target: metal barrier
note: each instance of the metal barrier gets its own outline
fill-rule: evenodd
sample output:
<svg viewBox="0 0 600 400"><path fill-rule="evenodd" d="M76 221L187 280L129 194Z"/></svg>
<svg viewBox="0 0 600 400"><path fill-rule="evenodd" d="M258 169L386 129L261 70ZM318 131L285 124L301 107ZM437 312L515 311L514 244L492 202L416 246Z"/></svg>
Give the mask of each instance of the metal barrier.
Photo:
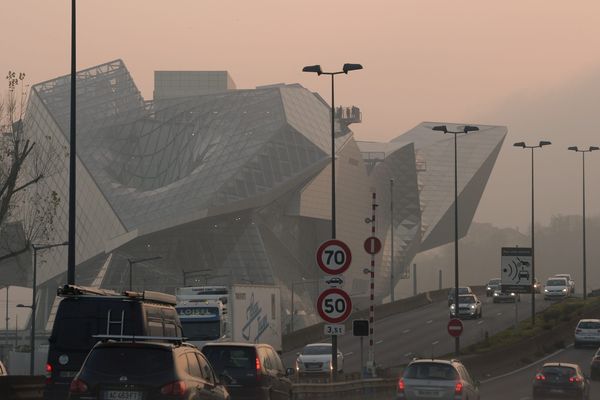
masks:
<svg viewBox="0 0 600 400"><path fill-rule="evenodd" d="M336 400L356 400L380 398L390 398L394 395L397 379L385 379L378 378L374 379L359 380L331 383L298 383L293 385L293 400L321 399Z"/></svg>
<svg viewBox="0 0 600 400"><path fill-rule="evenodd" d="M5 400L41 400L43 396L43 392L45 383L45 376L35 376L9 375L7 376L0 376L0 399Z"/></svg>

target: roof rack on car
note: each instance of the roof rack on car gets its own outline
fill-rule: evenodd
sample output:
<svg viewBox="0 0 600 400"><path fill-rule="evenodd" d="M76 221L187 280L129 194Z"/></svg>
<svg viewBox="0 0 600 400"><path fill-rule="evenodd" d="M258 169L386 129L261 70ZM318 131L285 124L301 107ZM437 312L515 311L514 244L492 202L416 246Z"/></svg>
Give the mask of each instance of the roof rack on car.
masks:
<svg viewBox="0 0 600 400"><path fill-rule="evenodd" d="M145 290L143 292L127 291L120 293L113 290L96 288L74 285L65 285L57 289L57 295L62 297L88 295L111 296L125 296L125 297L142 299L170 305L176 305L176 296L160 292L150 291Z"/></svg>
<svg viewBox="0 0 600 400"><path fill-rule="evenodd" d="M171 342L179 344L183 342L188 339L185 337L179 337L157 336L129 335L118 335L98 334L91 337L99 339L103 341L111 340L130 341L134 342L139 341L164 341Z"/></svg>
<svg viewBox="0 0 600 400"><path fill-rule="evenodd" d="M94 288L90 287L74 285L65 285L57 289L57 295L59 296L82 295L86 295L94 294L92 295L112 296L119 295L119 293L115 291L107 289Z"/></svg>

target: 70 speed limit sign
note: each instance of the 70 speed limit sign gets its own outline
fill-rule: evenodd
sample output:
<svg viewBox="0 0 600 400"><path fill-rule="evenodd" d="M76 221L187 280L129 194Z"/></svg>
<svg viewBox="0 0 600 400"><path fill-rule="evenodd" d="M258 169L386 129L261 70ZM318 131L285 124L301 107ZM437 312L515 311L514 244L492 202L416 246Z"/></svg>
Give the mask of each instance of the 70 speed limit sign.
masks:
<svg viewBox="0 0 600 400"><path fill-rule="evenodd" d="M333 324L341 323L347 319L351 313L352 309L352 304L350 296L343 290L338 288L329 288L322 292L318 298L316 307L319 314L324 321Z"/></svg>
<svg viewBox="0 0 600 400"><path fill-rule="evenodd" d="M316 260L321 270L330 275L339 275L346 271L350 266L352 259L350 248L345 243L340 240L334 239L330 239L321 244L316 253Z"/></svg>

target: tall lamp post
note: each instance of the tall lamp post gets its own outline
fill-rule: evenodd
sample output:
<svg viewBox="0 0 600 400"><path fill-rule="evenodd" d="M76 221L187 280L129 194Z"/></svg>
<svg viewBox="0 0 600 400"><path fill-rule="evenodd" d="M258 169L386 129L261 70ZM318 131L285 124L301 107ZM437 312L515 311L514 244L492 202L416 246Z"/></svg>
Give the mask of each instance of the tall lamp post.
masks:
<svg viewBox="0 0 600 400"><path fill-rule="evenodd" d="M458 316L459 304L459 268L458 245L458 205L457 164L457 134L467 134L470 132L479 131L479 127L473 126L465 125L462 130L455 131L451 131L444 125L439 126L434 126L431 130L442 132L445 134L449 133L454 135L454 252L455 258L454 262L455 278L454 308L456 316ZM460 339L457 335L455 338L455 351L456 355L459 355L460 349Z"/></svg>
<svg viewBox="0 0 600 400"><path fill-rule="evenodd" d="M30 347L30 375L34 375L35 349L36 316L37 304L36 305L37 289L37 251L63 246L68 246L70 242L66 241L66 242L51 244L32 244L33 254L32 283L32 300L31 305L18 304L17 307L31 308Z"/></svg>
<svg viewBox="0 0 600 400"><path fill-rule="evenodd" d="M76 254L75 250L76 240L76 142L76 46L76 0L71 0L71 64L70 87L70 124L69 147L69 176L68 239L67 283L71 285L75 284L75 270Z"/></svg>
<svg viewBox="0 0 600 400"><path fill-rule="evenodd" d="M335 179L335 106L334 81L335 75L342 74L347 74L351 71L364 69L361 64L345 63L342 68L342 71L330 72L326 72L322 71L321 66L317 65L305 66L302 71L305 72L315 73L319 76L322 75L327 75L331 76L331 201L331 219L332 239L336 239L336 202ZM332 335L332 365L333 371L337 372L337 336Z"/></svg>
<svg viewBox="0 0 600 400"><path fill-rule="evenodd" d="M551 145L551 141L540 141L538 145L528 145L524 142L520 142L514 143L514 147L520 147L524 149L531 149L531 241L532 263L531 262L532 283L536 276L535 273L535 246L534 225L535 221L534 196L534 150L537 148L541 148L547 145ZM532 302L532 325L535 325L535 312L536 308L535 303L535 289L534 287L531 288Z"/></svg>
<svg viewBox="0 0 600 400"><path fill-rule="evenodd" d="M132 291L132 284L133 280L132 276L133 272L133 265L139 263L161 259L163 258L160 256L155 256L153 257L144 258L136 259L127 259L129 266L129 290Z"/></svg>
<svg viewBox="0 0 600 400"><path fill-rule="evenodd" d="M587 282L586 259L586 209L585 186L585 153L595 151L600 149L599 147L595 146L591 146L587 149L580 149L576 146L572 146L567 149L576 152L582 153L582 218L583 247L582 245L583 267L583 296L584 300L587 299Z"/></svg>
<svg viewBox="0 0 600 400"><path fill-rule="evenodd" d="M394 179L390 179L390 213L391 235L391 249L390 272L390 302L395 302L395 296L394 289L395 285L394 276L394 200L393 196L394 194L393 187L394 183Z"/></svg>

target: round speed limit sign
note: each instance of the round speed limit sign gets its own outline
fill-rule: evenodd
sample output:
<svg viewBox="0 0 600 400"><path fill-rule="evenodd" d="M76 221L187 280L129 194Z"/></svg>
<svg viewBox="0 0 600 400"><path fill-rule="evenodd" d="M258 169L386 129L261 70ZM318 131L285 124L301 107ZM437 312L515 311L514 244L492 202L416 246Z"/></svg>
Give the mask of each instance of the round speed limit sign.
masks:
<svg viewBox="0 0 600 400"><path fill-rule="evenodd" d="M352 304L350 296L343 290L338 288L329 288L321 293L317 301L317 311L323 320L329 323L336 324L345 321L351 313L352 309Z"/></svg>
<svg viewBox="0 0 600 400"><path fill-rule="evenodd" d="M326 273L332 275L339 275L346 271L350 266L352 259L350 248L342 241L335 239L331 239L321 244L316 253L316 260L320 268Z"/></svg>

